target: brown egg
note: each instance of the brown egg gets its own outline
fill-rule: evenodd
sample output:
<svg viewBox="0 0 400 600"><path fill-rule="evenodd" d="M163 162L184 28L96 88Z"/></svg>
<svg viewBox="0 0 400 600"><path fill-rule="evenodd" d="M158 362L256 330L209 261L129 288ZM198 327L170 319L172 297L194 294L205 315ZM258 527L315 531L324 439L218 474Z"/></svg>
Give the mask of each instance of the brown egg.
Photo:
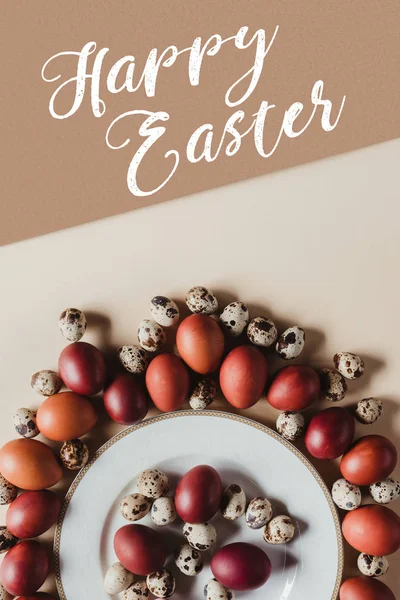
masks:
<svg viewBox="0 0 400 600"><path fill-rule="evenodd" d="M63 392L49 397L40 406L37 413L37 422L40 432L49 439L56 441L63 441L78 438L89 432L93 427L97 420L96 412L91 403L88 399L73 392Z"/></svg>
<svg viewBox="0 0 400 600"><path fill-rule="evenodd" d="M346 580L342 585L340 589L340 600L396 600L395 596L391 590L382 582L372 578L364 576L359 576Z"/></svg>
<svg viewBox="0 0 400 600"><path fill-rule="evenodd" d="M224 336L220 327L216 321L207 315L199 314L193 314L182 321L177 330L176 341L177 347L180 355L190 368L201 374L209 374L217 370L221 361L224 350Z"/></svg>
<svg viewBox="0 0 400 600"><path fill-rule="evenodd" d="M19 488L27 490L39 490L51 487L60 481L62 477L62 469L56 457L51 448L42 442L33 439L21 438L9 442L2 447L0 451L0 473L11 483Z"/></svg>
<svg viewBox="0 0 400 600"><path fill-rule="evenodd" d="M146 372L146 386L151 398L158 409L164 412L168 412L176 410L181 407L185 401L188 394L190 382L188 370L182 360L177 355L166 353L157 356L152 360Z"/></svg>
<svg viewBox="0 0 400 600"><path fill-rule="evenodd" d="M354 484L365 486L384 479L390 475L395 468L397 463L397 452L395 447L390 440L383 436L377 435L368 435L357 440L347 453L343 457L340 464L340 469L344 478Z"/></svg>
<svg viewBox="0 0 400 600"><path fill-rule="evenodd" d="M230 404L237 408L249 408L258 402L264 390L267 379L267 361L260 351L252 346L248 345L244 345L236 348L230 352L223 362L220 371L220 385L223 394Z"/></svg>
<svg viewBox="0 0 400 600"><path fill-rule="evenodd" d="M342 526L343 535L347 542L354 548L360 552L375 556L384 556L396 552L400 547L400 517L387 507L379 505L366 505L347 513L343 521Z"/></svg>

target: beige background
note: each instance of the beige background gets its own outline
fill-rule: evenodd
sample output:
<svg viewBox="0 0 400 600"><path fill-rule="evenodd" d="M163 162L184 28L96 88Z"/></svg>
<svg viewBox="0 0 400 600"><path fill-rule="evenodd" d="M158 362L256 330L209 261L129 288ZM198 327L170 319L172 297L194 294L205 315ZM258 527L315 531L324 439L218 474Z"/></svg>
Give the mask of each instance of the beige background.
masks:
<svg viewBox="0 0 400 600"><path fill-rule="evenodd" d="M358 433L383 432L400 446L399 323L400 291L398 273L400 255L398 185L398 161L400 146L399 140L193 196L188 202L185 198L2 248L0 252L1 292L0 328L2 343L0 373L0 442L5 442L14 436L11 418L14 409L20 406L38 406L39 398L29 387L31 373L42 368L54 368L64 341L57 329L57 316L66 306L78 306L87 312L91 326L87 339L112 352L120 344L135 341L135 330L140 319L148 316L148 302L154 294L166 294L180 300L191 285L204 284L215 290L222 302L238 297L250 305L254 316L263 312L274 317L281 326L299 323L310 333L305 358L316 364L330 364L332 355L339 350L354 350L365 357L367 373L360 381L350 385L348 404L368 395L377 395L385 401L385 416L373 428L358 426ZM262 401L247 413L272 426L277 414ZM400 552L390 558L391 568L386 580L399 593ZM117 428L102 423L96 438L90 440L91 450ZM328 484L338 475L334 465L323 466ZM354 571L355 553L347 552L347 572Z"/></svg>

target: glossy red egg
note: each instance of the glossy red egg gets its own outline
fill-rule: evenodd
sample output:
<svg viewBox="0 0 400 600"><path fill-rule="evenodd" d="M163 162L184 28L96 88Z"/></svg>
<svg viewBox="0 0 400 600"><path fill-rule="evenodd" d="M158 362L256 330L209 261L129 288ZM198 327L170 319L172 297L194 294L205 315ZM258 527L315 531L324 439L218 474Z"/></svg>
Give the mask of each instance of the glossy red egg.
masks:
<svg viewBox="0 0 400 600"><path fill-rule="evenodd" d="M114 540L114 549L119 561L129 571L138 575L144 576L161 569L166 561L167 555L163 539L159 532L146 526L135 524L131 524L120 528L115 535Z"/></svg>
<svg viewBox="0 0 400 600"><path fill-rule="evenodd" d="M305 438L305 444L309 453L316 458L321 459L334 459L342 455L350 446L354 437L355 427L355 422L353 417L347 409L339 407L333 407L325 410L314 416L311 420L308 427Z"/></svg>
<svg viewBox="0 0 400 600"><path fill-rule="evenodd" d="M400 547L400 517L386 506L378 505L366 505L347 513L343 521L342 526L343 535L346 540L352 547L361 552L375 556L384 556L396 552Z"/></svg>
<svg viewBox="0 0 400 600"><path fill-rule="evenodd" d="M263 354L255 347L248 345L244 345L236 348L229 353L223 362L220 371L220 386L223 394L230 404L237 408L244 409L253 406L260 398L264 390L267 380L267 362Z"/></svg>
<svg viewBox="0 0 400 600"><path fill-rule="evenodd" d="M175 493L175 503L177 512L183 521L194 524L203 523L211 519L217 512L220 506L222 495L222 484L221 479L218 473L213 467L206 465L200 465L187 472L180 480Z"/></svg>
<svg viewBox="0 0 400 600"><path fill-rule="evenodd" d="M60 355L58 365L59 374L67 387L78 394L85 396L96 394L102 390L104 386L106 377L106 368L104 358L101 352L94 346L85 342L76 342L70 344L64 348Z"/></svg>
<svg viewBox="0 0 400 600"><path fill-rule="evenodd" d="M43 545L36 541L32 540L20 542L7 553L2 563L0 570L0 579L4 587L11 595L18 596L18 595L27 596L34 594L43 584L47 577L49 570L49 561L46 549Z"/></svg>
<svg viewBox="0 0 400 600"><path fill-rule="evenodd" d="M6 518L6 525L8 530L16 537L20 539L26 539L40 536L53 526L58 519L61 508L61 498L53 492L48 490L40 491L27 491L18 496L10 505L7 511Z"/></svg>
<svg viewBox="0 0 400 600"><path fill-rule="evenodd" d="M362 486L365 486L384 479L390 475L395 468L397 463L397 451L393 443L384 436L376 435L368 435L357 440L347 453L343 457L340 464L340 469L343 477L352 483Z"/></svg>
<svg viewBox="0 0 400 600"><path fill-rule="evenodd" d="M216 371L220 364L224 350L224 335L218 323L212 318L206 315L200 314L193 314L182 321L177 329L176 342L179 354L189 367L199 374L209 374Z"/></svg>
<svg viewBox="0 0 400 600"><path fill-rule="evenodd" d="M238 542L230 544L220 549L214 556L211 562L211 567L214 577L224 586L236 591L248 591L256 589L264 585L270 577L272 568L270 560L266 553L256 546L251 544Z"/></svg>
<svg viewBox="0 0 400 600"><path fill-rule="evenodd" d="M157 356L152 360L146 372L146 386L152 400L158 409L163 412L168 412L177 410L183 405L187 397L189 390L190 380L188 371L182 360L177 355L166 353Z"/></svg>
<svg viewBox="0 0 400 600"><path fill-rule="evenodd" d="M124 373L117 376L106 388L104 392L104 405L107 412L111 419L120 424L125 425L135 424L143 420L148 411L148 399L143 389L135 377L127 373Z"/></svg>
<svg viewBox="0 0 400 600"><path fill-rule="evenodd" d="M315 370L308 366L300 365L292 365L284 368L277 372L268 391L267 398L268 402L275 408L281 411L288 411L295 412L304 410L317 400L320 392L320 380Z"/></svg>
<svg viewBox="0 0 400 600"><path fill-rule="evenodd" d="M342 585L340 589L340 594L339 596L340 600L396 600L395 596L391 590L382 582L374 578L363 576L359 576L346 580Z"/></svg>

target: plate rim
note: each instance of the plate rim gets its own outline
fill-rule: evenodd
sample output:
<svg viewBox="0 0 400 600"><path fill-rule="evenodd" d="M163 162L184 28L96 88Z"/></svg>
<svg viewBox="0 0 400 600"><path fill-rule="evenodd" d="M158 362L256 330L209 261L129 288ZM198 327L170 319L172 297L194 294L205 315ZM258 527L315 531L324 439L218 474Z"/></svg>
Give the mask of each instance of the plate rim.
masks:
<svg viewBox="0 0 400 600"><path fill-rule="evenodd" d="M63 524L68 507L75 492L80 483L91 467L109 448L128 435L140 429L161 421L188 416L193 417L205 417L222 418L238 422L251 426L268 435L283 445L303 463L312 474L325 496L331 511L336 533L338 560L338 566L334 589L331 598L325 600L336 600L338 595L343 575L344 565L344 550L339 515L327 485L318 471L310 461L299 449L268 426L260 423L251 418L219 410L182 410L174 412L164 413L144 420L139 423L127 427L113 436L98 449L89 461L86 466L81 469L70 486L65 496L56 526L53 548L54 568L57 590L61 600L68 600L65 594L61 578L60 557L60 547Z"/></svg>

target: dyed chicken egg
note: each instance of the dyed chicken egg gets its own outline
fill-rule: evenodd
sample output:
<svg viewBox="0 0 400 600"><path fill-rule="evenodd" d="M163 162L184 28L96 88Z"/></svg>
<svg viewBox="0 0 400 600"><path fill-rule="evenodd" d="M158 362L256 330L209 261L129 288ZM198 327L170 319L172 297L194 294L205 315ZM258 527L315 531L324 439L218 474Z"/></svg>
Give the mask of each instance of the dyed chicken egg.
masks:
<svg viewBox="0 0 400 600"><path fill-rule="evenodd" d="M347 379L353 380L357 379L363 375L365 369L364 362L362 358L354 354L347 352L342 352L335 354L334 359L333 359L335 367L340 374Z"/></svg>
<svg viewBox="0 0 400 600"><path fill-rule="evenodd" d="M218 369L224 350L224 336L220 327L217 322L208 316L201 314L194 314L184 319L180 324L177 331L176 342L179 354L189 367L199 374L204 375L212 373Z"/></svg>
<svg viewBox="0 0 400 600"><path fill-rule="evenodd" d="M145 319L139 324L138 331L138 339L140 346L149 352L155 352L160 350L164 345L166 341L166 334L162 327L153 320Z"/></svg>
<svg viewBox="0 0 400 600"><path fill-rule="evenodd" d="M60 450L60 457L63 464L67 469L74 471L79 470L84 467L87 463L89 459L89 451L87 446L81 439L77 439L64 442Z"/></svg>
<svg viewBox="0 0 400 600"><path fill-rule="evenodd" d="M377 421L380 417L382 415L383 409L382 401L376 398L366 398L359 401L355 411L355 415L358 421L363 424L371 424Z"/></svg>
<svg viewBox="0 0 400 600"><path fill-rule="evenodd" d="M220 384L221 390L227 401L236 408L248 408L257 403L263 393L267 381L268 369L267 362L264 356L259 349L249 345L243 345L235 348L230 352L223 362L220 371Z"/></svg>
<svg viewBox="0 0 400 600"><path fill-rule="evenodd" d="M361 553L358 558L357 563L358 568L362 574L371 577L379 577L383 575L388 571L389 565L388 560L383 556L373 556L363 553Z"/></svg>
<svg viewBox="0 0 400 600"><path fill-rule="evenodd" d="M176 520L177 516L175 505L173 498L167 497L160 497L155 500L151 508L151 518L153 523L157 526L162 527L171 524Z"/></svg>
<svg viewBox="0 0 400 600"><path fill-rule="evenodd" d="M217 534L215 527L211 523L197 524L184 523L183 533L190 545L197 550L202 551L206 551L216 544Z"/></svg>
<svg viewBox="0 0 400 600"><path fill-rule="evenodd" d="M81 396L74 392L64 392L48 397L40 406L37 413L37 424L42 434L49 439L55 441L64 441L78 438L86 434L93 428L97 421L97 414L91 402L85 397Z"/></svg>
<svg viewBox="0 0 400 600"><path fill-rule="evenodd" d="M369 486L369 491L372 498L376 503L381 504L387 504L397 499L400 495L400 481L396 480L391 477L389 477L381 481L376 482Z"/></svg>
<svg viewBox="0 0 400 600"><path fill-rule="evenodd" d="M39 394L46 396L50 396L59 392L63 384L62 380L57 372L50 370L43 370L34 374L31 379L31 387Z"/></svg>
<svg viewBox="0 0 400 600"><path fill-rule="evenodd" d="M84 342L74 342L65 347L59 356L58 367L62 379L67 387L75 393L85 396L95 395L103 389L106 378L106 367L103 355L96 347L91 344Z"/></svg>
<svg viewBox="0 0 400 600"><path fill-rule="evenodd" d="M356 484L352 484L343 478L336 481L333 485L332 490L332 496L333 500L338 507L344 510L349 511L357 509L361 505L362 497L360 489Z"/></svg>
<svg viewBox="0 0 400 600"><path fill-rule="evenodd" d="M6 552L16 544L18 540L17 539L13 534L11 534L5 526L0 526L0 554L2 554Z"/></svg>
<svg viewBox="0 0 400 600"><path fill-rule="evenodd" d="M286 439L290 441L294 441L299 438L303 436L305 428L305 422L304 418L302 414L298 412L282 412L278 417L276 423L276 427L279 434Z"/></svg>
<svg viewBox="0 0 400 600"><path fill-rule="evenodd" d="M199 524L205 523L214 517L220 507L222 495L222 485L220 477L217 471L212 467L208 465L198 465L186 473L180 480L176 489L175 498L175 502L177 513L184 522Z"/></svg>
<svg viewBox="0 0 400 600"><path fill-rule="evenodd" d="M360 552L377 556L382 556L394 553L400 548L400 517L387 507L373 504L362 506L356 510L346 514L342 524L342 529L343 535L347 542L354 548Z"/></svg>
<svg viewBox="0 0 400 600"><path fill-rule="evenodd" d="M331 402L339 402L345 398L347 391L347 384L345 378L338 372L328 368L322 368L319 372L321 391L322 398Z"/></svg>
<svg viewBox="0 0 400 600"><path fill-rule="evenodd" d="M298 326L294 326L285 330L280 336L276 345L276 351L280 357L285 360L290 360L298 357L304 349L305 341L305 331Z"/></svg>
<svg viewBox="0 0 400 600"><path fill-rule="evenodd" d="M193 548L188 544L183 544L176 550L175 555L175 563L180 571L184 574L191 577L198 575L202 571L204 562L201 552Z"/></svg>
<svg viewBox="0 0 400 600"><path fill-rule="evenodd" d="M265 552L258 547L252 544L244 543L239 542L227 545L217 551L211 561L211 567L213 574L226 588L241 591L246 591L256 589L264 585L269 578L271 573L271 562Z"/></svg>
<svg viewBox="0 0 400 600"><path fill-rule="evenodd" d="M256 498L252 499L247 508L246 513L246 524L252 529L260 529L263 527L272 519L273 511L272 505L268 499L261 497Z"/></svg>
<svg viewBox="0 0 400 600"><path fill-rule="evenodd" d="M39 441L31 439L21 438L9 442L2 447L0 451L0 471L7 480L17 487L27 490L39 490L51 487L60 481L63 473L54 453L50 447Z"/></svg>
<svg viewBox="0 0 400 600"><path fill-rule="evenodd" d="M195 286L188 291L186 298L186 303L189 309L193 313L199 313L207 315L210 315L214 313L218 310L218 301L213 292L204 287L199 286Z"/></svg>
<svg viewBox="0 0 400 600"><path fill-rule="evenodd" d="M320 383L319 378L314 369L308 366L302 365L292 365L283 368L276 373L267 394L267 401L275 408L282 411L293 412L301 411L308 407L319 397L320 389Z"/></svg>
<svg viewBox="0 0 400 600"><path fill-rule="evenodd" d="M28 438L33 438L40 434L36 421L36 411L26 408L20 408L13 414L13 421L14 427L17 433L23 437Z"/></svg>
<svg viewBox="0 0 400 600"><path fill-rule="evenodd" d="M28 491L21 494L18 497L9 507L6 516L6 524L8 529L16 538L23 539L28 539L40 536L51 528L55 523L59 516L61 508L61 500L59 496L50 490L42 490L40 491Z"/></svg>
<svg viewBox="0 0 400 600"><path fill-rule="evenodd" d="M349 578L343 583L340 589L340 600L396 600L395 596L385 584L376 579L363 576Z"/></svg>
<svg viewBox="0 0 400 600"><path fill-rule="evenodd" d="M163 412L171 412L180 408L185 401L189 391L190 383L190 379L188 371L183 361L176 354L164 353L154 358L148 368L146 374L146 382L147 390L152 400L158 409Z"/></svg>
<svg viewBox="0 0 400 600"><path fill-rule="evenodd" d="M33 540L24 540L15 545L5 556L1 565L0 572L0 578L5 589L14 596L32 596L42 585L48 576L49 568L49 560L47 551L43 544Z"/></svg>
<svg viewBox="0 0 400 600"><path fill-rule="evenodd" d="M149 356L146 350L136 345L125 345L120 347L117 352L119 360L124 368L131 373L135 374L139 374L144 373L149 363Z"/></svg>
<svg viewBox="0 0 400 600"><path fill-rule="evenodd" d="M224 587L217 579L213 578L206 585L204 589L204 595L206 600L235 600L235 595L233 591L229 589Z"/></svg>
<svg viewBox="0 0 400 600"><path fill-rule="evenodd" d="M167 552L164 543L163 537L155 530L140 524L133 523L121 527L116 533L114 537L114 549L118 559L127 570L138 575L147 575L161 569L165 563L167 556Z"/></svg>
<svg viewBox="0 0 400 600"><path fill-rule="evenodd" d="M168 598L174 594L176 585L175 580L171 573L167 569L162 569L147 576L146 583L149 590L157 599Z"/></svg>
<svg viewBox="0 0 400 600"><path fill-rule="evenodd" d="M265 541L271 544L283 544L287 543L293 539L295 532L295 526L291 518L285 515L279 515L271 520L264 529L264 537Z"/></svg>
<svg viewBox="0 0 400 600"><path fill-rule="evenodd" d="M121 563L118 562L114 564L107 570L104 581L104 588L105 592L111 595L114 595L124 591L133 583L134 579L134 575L128 571L123 567Z"/></svg>
<svg viewBox="0 0 400 600"><path fill-rule="evenodd" d="M389 476L395 468L397 463L397 450L391 441L384 436L374 435L370 435L358 439L343 457L340 464L340 469L344 478L351 482L361 486L370 485Z"/></svg>
<svg viewBox="0 0 400 600"><path fill-rule="evenodd" d="M246 497L242 487L236 484L232 484L225 489L222 496L221 505L221 511L224 518L231 521L237 520L244 515L246 508Z"/></svg>
<svg viewBox="0 0 400 600"><path fill-rule="evenodd" d="M169 481L167 475L166 475L157 469L151 469L141 472L138 478L137 485L140 493L147 498L158 498L166 494L169 488Z"/></svg>
<svg viewBox="0 0 400 600"><path fill-rule="evenodd" d="M215 400L217 391L217 384L212 380L207 378L198 382L195 387L190 397L189 402L190 405L193 410L204 410Z"/></svg>
<svg viewBox="0 0 400 600"><path fill-rule="evenodd" d="M164 327L170 327L176 324L179 320L180 313L178 307L174 301L164 296L155 296L151 301L150 306L150 310L152 318L160 325Z"/></svg>
<svg viewBox="0 0 400 600"><path fill-rule="evenodd" d="M149 598L149 591L147 587L146 581L137 581L130 586L123 594L123 600L141 600Z"/></svg>
<svg viewBox="0 0 400 600"><path fill-rule="evenodd" d="M87 322L85 314L80 309L70 308L62 312L58 322L60 331L65 338L71 342L78 342L83 336L87 327Z"/></svg>
<svg viewBox="0 0 400 600"><path fill-rule="evenodd" d="M0 505L5 505L9 504L17 497L18 493L18 488L12 484L8 481L0 474ZM1 596L0 599L1 600Z"/></svg>
<svg viewBox="0 0 400 600"><path fill-rule="evenodd" d="M252 344L262 347L270 347L276 342L278 334L276 326L271 319L264 317L255 317L249 323L247 329L247 335Z"/></svg>
<svg viewBox="0 0 400 600"><path fill-rule="evenodd" d="M242 334L249 322L249 311L246 305L241 302L232 302L224 308L220 316L220 321L228 332L234 337L237 337Z"/></svg>

